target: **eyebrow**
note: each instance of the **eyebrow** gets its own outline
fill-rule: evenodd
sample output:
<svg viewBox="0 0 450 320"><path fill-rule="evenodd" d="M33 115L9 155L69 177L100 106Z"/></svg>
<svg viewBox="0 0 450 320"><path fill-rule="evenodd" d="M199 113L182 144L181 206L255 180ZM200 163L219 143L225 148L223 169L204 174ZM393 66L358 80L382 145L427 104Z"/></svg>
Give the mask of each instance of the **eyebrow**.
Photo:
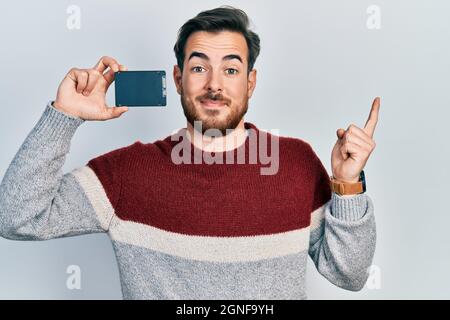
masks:
<svg viewBox="0 0 450 320"><path fill-rule="evenodd" d="M210 60L208 56L205 54L201 52L195 51L193 51L190 55L188 59L188 61L192 58L194 57L198 57L205 60L209 61ZM243 65L243 61L242 59L239 55L235 54L231 54L224 56L222 59L223 61L235 59L239 60Z"/></svg>

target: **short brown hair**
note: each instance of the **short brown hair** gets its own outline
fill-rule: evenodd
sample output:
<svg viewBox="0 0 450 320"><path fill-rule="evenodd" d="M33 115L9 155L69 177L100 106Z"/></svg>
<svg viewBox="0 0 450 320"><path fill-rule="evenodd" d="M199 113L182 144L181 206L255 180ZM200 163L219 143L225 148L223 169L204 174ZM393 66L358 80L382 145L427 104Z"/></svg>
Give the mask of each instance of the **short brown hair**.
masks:
<svg viewBox="0 0 450 320"><path fill-rule="evenodd" d="M246 39L248 50L248 72L250 72L253 68L260 51L260 39L258 35L249 29L249 19L247 15L243 10L228 6L222 6L217 8L201 12L196 16L187 21L178 31L178 37L174 47L176 57L179 68L183 71L183 67L185 56L185 52L184 51L187 40L192 33L198 31L216 32L223 31L233 31L241 33Z"/></svg>

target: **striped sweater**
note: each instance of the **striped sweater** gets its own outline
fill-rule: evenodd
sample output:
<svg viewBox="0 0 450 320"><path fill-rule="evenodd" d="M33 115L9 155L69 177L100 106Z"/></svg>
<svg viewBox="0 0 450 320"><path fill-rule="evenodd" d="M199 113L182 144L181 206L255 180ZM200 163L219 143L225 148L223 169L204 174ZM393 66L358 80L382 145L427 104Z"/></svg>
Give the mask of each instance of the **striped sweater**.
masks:
<svg viewBox="0 0 450 320"><path fill-rule="evenodd" d="M85 121L58 110L49 102L42 115L16 154L7 170L0 186L0 234L5 238L15 240L43 240L99 232L107 233L112 242L119 269L123 299L304 299L307 258L311 257L318 271L332 283L348 290L360 290L365 284L374 253L376 234L372 200L365 194L344 198L330 191L328 173L309 144L300 139L279 136L279 169L275 175L260 175L261 163L227 164L175 164L171 158L172 149L181 141L173 141L172 136L150 143L137 142L93 158L84 165L64 174L61 169L69 152L71 139L77 128ZM249 137L244 143L228 153L244 148L248 157ZM260 132L255 125L246 121L245 127ZM192 144L188 139L181 139L186 143Z"/></svg>

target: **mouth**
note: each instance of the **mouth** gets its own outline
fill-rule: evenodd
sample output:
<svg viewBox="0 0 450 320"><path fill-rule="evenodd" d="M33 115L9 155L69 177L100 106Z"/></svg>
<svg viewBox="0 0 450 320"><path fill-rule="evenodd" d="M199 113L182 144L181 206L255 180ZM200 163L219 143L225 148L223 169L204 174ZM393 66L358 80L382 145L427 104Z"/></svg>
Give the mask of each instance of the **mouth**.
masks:
<svg viewBox="0 0 450 320"><path fill-rule="evenodd" d="M201 100L202 107L203 106L207 108L222 108L226 106L226 104L222 101L216 100L212 100L209 99L205 100Z"/></svg>

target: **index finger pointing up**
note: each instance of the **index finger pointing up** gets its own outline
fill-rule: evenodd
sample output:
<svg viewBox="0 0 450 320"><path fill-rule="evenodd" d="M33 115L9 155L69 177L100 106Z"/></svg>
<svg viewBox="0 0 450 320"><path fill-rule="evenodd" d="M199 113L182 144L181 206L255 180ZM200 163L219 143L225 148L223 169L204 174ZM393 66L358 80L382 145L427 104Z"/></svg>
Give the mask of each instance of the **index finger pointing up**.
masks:
<svg viewBox="0 0 450 320"><path fill-rule="evenodd" d="M101 73L102 73L109 67L115 72L119 71L119 65L117 61L113 58L108 56L105 56L101 58L95 66L94 69L95 69Z"/></svg>
<svg viewBox="0 0 450 320"><path fill-rule="evenodd" d="M378 119L379 110L380 106L380 97L376 97L373 102L369 116L364 127L364 130L372 139L375 129Z"/></svg>

